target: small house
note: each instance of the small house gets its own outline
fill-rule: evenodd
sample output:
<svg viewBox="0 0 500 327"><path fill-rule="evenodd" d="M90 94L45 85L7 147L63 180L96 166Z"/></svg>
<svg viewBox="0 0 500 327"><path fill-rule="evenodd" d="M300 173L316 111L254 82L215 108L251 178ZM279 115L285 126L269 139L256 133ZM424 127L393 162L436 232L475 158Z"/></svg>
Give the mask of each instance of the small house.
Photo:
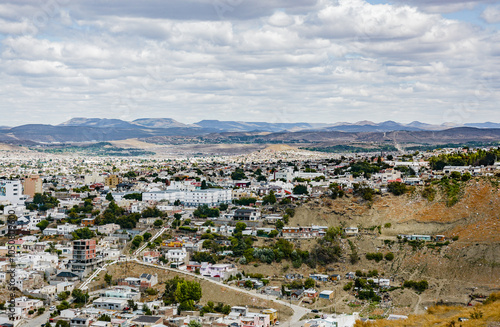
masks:
<svg viewBox="0 0 500 327"><path fill-rule="evenodd" d="M313 289L307 289L305 290L304 291L304 296L308 298L314 298L318 297L319 294L317 290Z"/></svg>
<svg viewBox="0 0 500 327"><path fill-rule="evenodd" d="M309 277L317 281L320 281L325 282L329 280L329 276L324 274L310 274Z"/></svg>
<svg viewBox="0 0 500 327"><path fill-rule="evenodd" d="M441 242L445 241L445 236L443 235L436 235L434 238L436 242Z"/></svg>
<svg viewBox="0 0 500 327"><path fill-rule="evenodd" d="M356 276L354 272L350 272L346 273L346 279L355 279Z"/></svg>
<svg viewBox="0 0 500 327"><path fill-rule="evenodd" d="M334 274L330 276L330 279L333 281L339 281L341 280L341 276L338 274Z"/></svg>
<svg viewBox="0 0 500 327"><path fill-rule="evenodd" d="M332 300L334 295L334 291L326 290L323 291L319 293L319 298L325 299Z"/></svg>
<svg viewBox="0 0 500 327"><path fill-rule="evenodd" d="M347 227L343 229L346 236L357 236L359 232L359 231L357 227Z"/></svg>

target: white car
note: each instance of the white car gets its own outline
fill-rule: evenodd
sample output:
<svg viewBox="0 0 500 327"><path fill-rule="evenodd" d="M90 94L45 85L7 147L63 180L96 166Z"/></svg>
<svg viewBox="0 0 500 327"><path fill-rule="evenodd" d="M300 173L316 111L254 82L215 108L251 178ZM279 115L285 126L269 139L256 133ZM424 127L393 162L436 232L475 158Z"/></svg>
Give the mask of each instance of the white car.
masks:
<svg viewBox="0 0 500 327"><path fill-rule="evenodd" d="M54 311L55 310L55 306L51 306L49 309L50 311Z"/></svg>
<svg viewBox="0 0 500 327"><path fill-rule="evenodd" d="M276 326L280 324L279 320L278 322L277 320L275 323Z"/></svg>

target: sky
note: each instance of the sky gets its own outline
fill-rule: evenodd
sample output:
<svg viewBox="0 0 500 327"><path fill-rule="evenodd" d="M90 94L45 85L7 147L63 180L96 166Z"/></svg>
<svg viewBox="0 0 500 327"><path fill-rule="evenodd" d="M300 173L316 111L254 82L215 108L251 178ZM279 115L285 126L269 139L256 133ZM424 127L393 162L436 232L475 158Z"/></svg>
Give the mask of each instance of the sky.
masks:
<svg viewBox="0 0 500 327"><path fill-rule="evenodd" d="M376 122L391 120L406 123L417 121L439 124L446 122L458 124L489 121L500 122L500 5L499 1L435 0L182 0L3 0L0 4L0 125L11 126L26 124L58 124L75 117L132 119L143 118L172 118L184 123L192 123L206 119L249 121L330 123L369 120Z"/></svg>

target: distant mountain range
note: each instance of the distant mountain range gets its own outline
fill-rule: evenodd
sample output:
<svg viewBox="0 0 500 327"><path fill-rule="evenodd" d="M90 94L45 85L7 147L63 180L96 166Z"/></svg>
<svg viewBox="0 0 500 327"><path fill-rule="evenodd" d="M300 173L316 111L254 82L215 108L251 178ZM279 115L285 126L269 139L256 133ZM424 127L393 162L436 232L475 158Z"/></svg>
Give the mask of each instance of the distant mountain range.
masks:
<svg viewBox="0 0 500 327"><path fill-rule="evenodd" d="M413 142L421 142L434 139L449 142L455 137L469 140L486 141L499 141L500 123L487 122L483 123L471 123L460 126L455 126L451 124L433 125L415 121L409 124L403 124L392 121L377 123L366 121L351 123L344 122L332 124L322 123L277 123L207 120L203 120L194 124L185 124L169 118L144 118L128 121L117 119L85 118L75 118L58 125L27 124L15 127L0 127L0 141L15 144L81 142L96 142L139 138L147 141L172 143L179 142L214 142L311 142L316 143L336 140L346 142L358 141L367 142L385 142L392 141Z"/></svg>
<svg viewBox="0 0 500 327"><path fill-rule="evenodd" d="M308 130L324 130L348 132L377 132L400 131L439 130L443 130L455 127L500 128L500 123L487 122L483 123L467 123L463 125L448 123L437 125L429 124L416 121L406 124L390 121L376 123L369 121L360 121L355 123L341 122L332 124L324 123L278 123L256 122L205 120L192 124L184 124L170 118L142 118L129 122L117 119L83 118L74 118L57 126L76 126L110 128L152 128L156 129L175 128L190 128L201 129L206 132L281 132L285 131L292 132Z"/></svg>

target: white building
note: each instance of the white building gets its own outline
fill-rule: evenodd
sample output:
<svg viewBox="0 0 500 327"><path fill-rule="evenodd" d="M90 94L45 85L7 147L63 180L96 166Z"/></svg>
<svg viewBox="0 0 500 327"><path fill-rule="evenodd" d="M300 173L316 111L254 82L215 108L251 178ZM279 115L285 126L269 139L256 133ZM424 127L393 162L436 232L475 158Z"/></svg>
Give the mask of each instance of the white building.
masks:
<svg viewBox="0 0 500 327"><path fill-rule="evenodd" d="M165 191L144 192L142 197L143 201L151 201L158 202L163 201L173 203L177 200L181 201L181 203L184 202L185 191L175 190L168 190L166 191Z"/></svg>
<svg viewBox="0 0 500 327"><path fill-rule="evenodd" d="M232 194L230 189L206 189L204 190L185 191L179 190L173 190L150 192L143 193L143 201L149 201L158 202L162 201L172 203L178 200L184 205L196 207L201 205L216 206L222 203L231 203L232 199Z"/></svg>
<svg viewBox="0 0 500 327"><path fill-rule="evenodd" d="M122 310L126 307L128 303L128 299L124 298L111 297L109 298L99 298L93 301L93 303L94 307L99 309L116 310Z"/></svg>
<svg viewBox="0 0 500 327"><path fill-rule="evenodd" d="M216 206L222 203L230 204L232 200L232 193L230 189L206 189L204 190L198 190L191 192L187 192L185 195L185 199L183 204L186 206L191 206L196 207L201 205Z"/></svg>
<svg viewBox="0 0 500 327"><path fill-rule="evenodd" d="M23 194L23 189L21 181L17 180L0 180L0 202L8 202L14 205L20 205L24 203L28 196Z"/></svg>
<svg viewBox="0 0 500 327"><path fill-rule="evenodd" d="M186 249L184 248L180 248L182 249L171 249L167 251L166 256L166 258L170 261L168 262L179 263L184 262L185 259L187 255Z"/></svg>
<svg viewBox="0 0 500 327"><path fill-rule="evenodd" d="M68 235L75 231L79 227L76 225L70 224L68 223L64 223L66 224L57 225L57 233L60 235Z"/></svg>
<svg viewBox="0 0 500 327"><path fill-rule="evenodd" d="M97 227L97 230L99 233L108 235L112 234L116 231L120 229L120 226L117 224L109 223L111 224L102 225Z"/></svg>

